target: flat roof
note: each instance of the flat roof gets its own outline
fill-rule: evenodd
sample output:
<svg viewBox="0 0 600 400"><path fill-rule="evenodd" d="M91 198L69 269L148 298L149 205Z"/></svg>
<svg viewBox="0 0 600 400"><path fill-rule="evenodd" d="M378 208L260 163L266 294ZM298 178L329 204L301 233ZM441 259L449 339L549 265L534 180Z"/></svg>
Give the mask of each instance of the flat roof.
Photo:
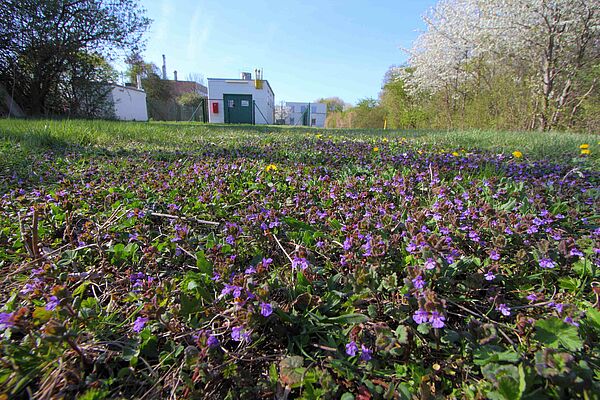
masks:
<svg viewBox="0 0 600 400"><path fill-rule="evenodd" d="M240 83L253 82L256 80L252 79L250 80L235 78L230 79L228 78L207 78L207 81L222 81L234 83ZM262 79L262 81L266 83L269 88L274 97L274 92L268 81L269 80Z"/></svg>

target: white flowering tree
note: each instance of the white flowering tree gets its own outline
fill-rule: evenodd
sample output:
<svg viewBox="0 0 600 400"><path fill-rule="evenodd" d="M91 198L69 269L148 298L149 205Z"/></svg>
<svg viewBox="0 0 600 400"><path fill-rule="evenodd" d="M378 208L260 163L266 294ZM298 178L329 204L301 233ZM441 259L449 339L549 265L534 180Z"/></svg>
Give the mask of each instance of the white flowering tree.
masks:
<svg viewBox="0 0 600 400"><path fill-rule="evenodd" d="M514 79L530 82L535 116L534 125L543 130L552 129L564 116L572 118L585 98L596 91L598 86L597 79L579 79L582 73L598 63L600 55L600 0L442 0L423 17L428 28L417 40L410 52L410 64L414 71L409 78L410 89L434 93L444 91L450 96L460 97L463 84L475 81L490 82L489 78L497 71L509 69Z"/></svg>

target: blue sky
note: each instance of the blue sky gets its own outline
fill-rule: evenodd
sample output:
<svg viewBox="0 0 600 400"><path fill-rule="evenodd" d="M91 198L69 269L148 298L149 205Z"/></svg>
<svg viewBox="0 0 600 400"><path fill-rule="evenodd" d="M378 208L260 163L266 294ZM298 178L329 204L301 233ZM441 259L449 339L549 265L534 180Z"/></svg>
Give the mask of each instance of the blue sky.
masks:
<svg viewBox="0 0 600 400"><path fill-rule="evenodd" d="M143 58L162 66L162 54L166 54L169 79L173 79L173 71L177 70L180 81L192 73L202 74L206 78L237 78L242 71L254 72L254 68L262 68L275 93L276 101L312 101L321 97L337 96L352 104L364 97L377 97L383 77L389 65L405 63L407 56L400 48L408 48L424 27L421 16L427 9L435 4L435 0L375 1L336 0L328 1L306 0L243 0L141 0L149 16L153 21Z"/></svg>

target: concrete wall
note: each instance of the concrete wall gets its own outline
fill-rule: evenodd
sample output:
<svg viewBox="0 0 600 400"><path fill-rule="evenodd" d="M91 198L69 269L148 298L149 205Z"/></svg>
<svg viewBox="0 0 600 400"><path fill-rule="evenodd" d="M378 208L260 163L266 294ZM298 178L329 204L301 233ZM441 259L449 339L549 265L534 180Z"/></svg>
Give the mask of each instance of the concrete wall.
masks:
<svg viewBox="0 0 600 400"><path fill-rule="evenodd" d="M303 125L303 115L305 110L310 106L309 126L324 127L327 113L327 105L324 103L313 103L291 102L286 102L286 113L287 113L285 121L286 125L292 125L299 126Z"/></svg>
<svg viewBox="0 0 600 400"><path fill-rule="evenodd" d="M112 96L114 104L115 117L120 120L137 121L147 121L148 117L146 101L146 93L142 90L131 87L126 87L118 85L114 85L112 89Z"/></svg>
<svg viewBox="0 0 600 400"><path fill-rule="evenodd" d="M274 109L275 105L274 94L267 81L263 81L263 89L255 89L255 80L227 79L222 79L208 78L209 116L209 122L214 123L224 123L224 111L223 94L250 94L256 105L254 112L256 124L274 124ZM213 113L213 103L218 103L218 113Z"/></svg>

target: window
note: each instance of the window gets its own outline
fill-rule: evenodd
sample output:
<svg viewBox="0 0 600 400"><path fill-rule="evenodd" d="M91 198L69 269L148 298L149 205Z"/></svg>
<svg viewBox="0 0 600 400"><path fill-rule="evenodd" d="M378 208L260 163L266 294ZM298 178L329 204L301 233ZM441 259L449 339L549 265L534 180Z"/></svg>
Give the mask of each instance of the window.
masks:
<svg viewBox="0 0 600 400"><path fill-rule="evenodd" d="M316 118L312 118L311 121L311 126L315 126L316 124Z"/></svg>
<svg viewBox="0 0 600 400"><path fill-rule="evenodd" d="M241 106L244 107L248 107L249 105L249 101L247 100L242 100L241 102Z"/></svg>
<svg viewBox="0 0 600 400"><path fill-rule="evenodd" d="M292 104L290 107L289 105L290 112L294 113L295 111L294 107Z"/></svg>
<svg viewBox="0 0 600 400"><path fill-rule="evenodd" d="M305 112L307 107L303 105L302 107L301 105L301 113L304 113Z"/></svg>
<svg viewBox="0 0 600 400"><path fill-rule="evenodd" d="M235 101L233 100L228 100L228 107L230 108L234 108L235 106Z"/></svg>
<svg viewBox="0 0 600 400"><path fill-rule="evenodd" d="M311 106L311 113L317 113L317 107L315 106Z"/></svg>
<svg viewBox="0 0 600 400"><path fill-rule="evenodd" d="M295 121L295 118L294 117L290 117L290 125L294 125Z"/></svg>

